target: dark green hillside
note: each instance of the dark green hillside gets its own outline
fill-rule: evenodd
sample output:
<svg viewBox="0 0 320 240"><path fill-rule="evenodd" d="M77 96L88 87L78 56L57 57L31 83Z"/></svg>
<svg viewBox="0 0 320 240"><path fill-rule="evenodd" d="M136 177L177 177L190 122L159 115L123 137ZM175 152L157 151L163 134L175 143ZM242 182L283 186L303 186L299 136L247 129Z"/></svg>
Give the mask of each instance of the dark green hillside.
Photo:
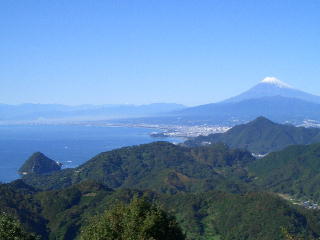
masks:
<svg viewBox="0 0 320 240"><path fill-rule="evenodd" d="M195 147L190 149L191 155L200 162L207 164L215 168L234 167L244 167L249 163L253 161L252 155L247 151L239 149L231 149L226 145L221 143L217 143L209 146L201 147Z"/></svg>
<svg viewBox="0 0 320 240"><path fill-rule="evenodd" d="M50 239L75 239L79 232L81 226L87 217L91 216L100 212L105 207L104 202L105 198L113 193L113 190L95 182L87 181L69 188L63 189L59 191L40 192L33 197L40 203L42 210L42 214L48 221L48 227L50 230Z"/></svg>
<svg viewBox="0 0 320 240"><path fill-rule="evenodd" d="M77 236L81 225L86 217L97 213L106 206L102 204L105 197L113 193L113 191L100 184L87 181L69 188L58 191L45 192L29 191L26 189L32 189L18 180L18 183L10 184L4 184L0 185L0 212L4 212L18 219L22 224L25 230L29 232L34 232L41 236L41 239L64 239L66 240L73 239Z"/></svg>
<svg viewBox="0 0 320 240"><path fill-rule="evenodd" d="M61 240L78 239L80 228L89 223L92 216L102 214L104 210L112 208L116 203L123 202L128 203L135 196L143 196L161 206L167 211L176 216L178 222L187 236L189 240L221 239L228 240L254 239L269 240L285 239L285 233L305 239L315 239L320 236L320 216L318 211L313 211L295 207L288 202L279 198L275 194L263 193L251 193L243 195L211 191L204 193L179 193L174 195L162 194L150 191L129 190L123 189L115 191L95 182L87 181L65 189L42 192L35 192L30 195L22 195L13 207L10 202L0 198L0 209L12 207L20 210L16 214L21 220L22 208L34 209L28 212L29 223L34 229L43 228L43 221L33 221L39 218L39 213L42 219L47 219L48 235L44 232L42 239L54 239ZM8 185L1 185L2 193L11 192L17 195L20 190L9 189Z"/></svg>
<svg viewBox="0 0 320 240"><path fill-rule="evenodd" d="M144 196L151 201L155 201L167 211L175 215L181 227L186 233L189 240L212 240L273 239L317 239L320 235L320 211L310 210L294 205L272 193L266 193L262 191L273 191L320 201L320 144L291 146L279 152L271 153L266 157L256 160L247 150L230 149L227 145L220 143L199 147L185 147L163 142L156 142L150 144L128 147L102 153L77 168L57 171L50 174L28 174L21 180L1 186L0 208L19 218L28 231L40 234L46 239L77 239L81 228L90 222L91 216L98 215L121 201L128 203L135 195Z"/></svg>
<svg viewBox="0 0 320 240"><path fill-rule="evenodd" d="M170 215L155 203L151 203L146 199L136 197L128 204L119 203L107 210L101 215L90 218L89 223L84 227L82 229L80 236L80 240L100 240L104 239L145 240L185 240L186 238L174 216Z"/></svg>
<svg viewBox="0 0 320 240"><path fill-rule="evenodd" d="M19 221L5 213L0 213L0 239L7 240L36 240L40 239L34 234L25 231L23 227Z"/></svg>
<svg viewBox="0 0 320 240"><path fill-rule="evenodd" d="M246 124L235 126L225 133L213 134L206 136L200 136L185 142L185 145L190 146L197 146L202 145L206 142L216 143L217 142L222 142L233 148L240 148L249 150L251 152L259 154L263 154L282 149L290 145L301 144L308 144L320 141L320 129L312 128L297 127L290 125L277 124L263 117L259 117L253 121Z"/></svg>
<svg viewBox="0 0 320 240"><path fill-rule="evenodd" d="M177 196L166 199L165 203L168 209L174 209L174 212L183 229L186 229L188 236L192 239L202 240L213 239L236 240L236 239L257 240L269 240L286 239L283 232L288 232L294 236L298 236L302 239L314 239L314 237L319 237L320 229L320 217L319 212L315 215L303 209L295 209L292 205L273 194L265 193L251 193L243 195L218 192L208 192L200 194L178 194Z"/></svg>
<svg viewBox="0 0 320 240"><path fill-rule="evenodd" d="M22 224L26 231L33 232L46 237L48 233L46 225L47 223L46 219L41 215L41 208L38 202L34 198L35 190L31 187L24 184L20 179L10 184L0 184L0 212L3 212L13 217L18 219Z"/></svg>
<svg viewBox="0 0 320 240"><path fill-rule="evenodd" d="M157 194L151 192L147 192L130 190L119 190L105 199L107 206L111 206L120 200L128 203L135 194L143 195L153 201L164 207L169 212L176 216L179 223L186 234L188 240L206 240L210 239L237 240L243 239L252 240L270 240L286 239L285 232L302 239L315 239L320 236L320 216L319 212L314 212L300 208L296 208L285 200L279 198L277 195L268 193L251 193L243 195L211 191L204 193L180 193L175 195Z"/></svg>
<svg viewBox="0 0 320 240"><path fill-rule="evenodd" d="M58 163L49 158L42 153L38 152L36 152L25 162L19 170L20 175L33 174L46 174L61 170L61 164Z"/></svg>
<svg viewBox="0 0 320 240"><path fill-rule="evenodd" d="M243 185L243 181L230 179L226 176L229 171L238 171L238 175L244 175L240 167L254 160L250 153L240 150L231 150L227 147L221 144L213 145L204 149L203 147L192 149L175 145L167 142L155 142L155 143L123 148L107 152L101 153L84 164L74 169L68 169L57 172L50 175L28 175L23 178L25 182L35 187L42 189L55 189L65 187L86 180L93 180L104 184L111 188L126 188L149 189L155 190L160 192L175 193L182 191L205 191L213 189L227 190L235 192L239 192Z"/></svg>
<svg viewBox="0 0 320 240"><path fill-rule="evenodd" d="M256 176L257 176L256 183L260 185L264 188L301 197L305 196L314 200L320 200L320 144L314 144L305 146L302 145L290 146L281 151L272 153L265 157L251 164L250 168L250 172Z"/></svg>

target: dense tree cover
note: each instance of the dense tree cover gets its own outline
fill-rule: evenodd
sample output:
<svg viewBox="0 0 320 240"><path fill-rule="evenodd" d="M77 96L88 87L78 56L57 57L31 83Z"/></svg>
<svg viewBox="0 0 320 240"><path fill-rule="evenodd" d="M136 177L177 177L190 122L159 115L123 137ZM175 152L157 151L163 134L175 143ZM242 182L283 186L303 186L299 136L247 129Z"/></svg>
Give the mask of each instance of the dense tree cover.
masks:
<svg viewBox="0 0 320 240"><path fill-rule="evenodd" d="M61 164L58 163L49 158L42 153L38 152L36 152L23 164L19 170L19 173L23 175L24 174L29 174L33 173L38 174L45 174L50 173L61 170Z"/></svg>
<svg viewBox="0 0 320 240"><path fill-rule="evenodd" d="M127 204L136 196L141 197L162 206L165 210L176 217L179 224L189 240L224 239L285 239L284 229L291 236L307 239L314 239L320 236L320 213L295 206L273 194L267 193L250 193L242 195L213 191L198 193L186 193L182 192L174 195L168 194L160 194L152 191L140 190L128 190L124 189L113 191L100 184L88 181L65 189L42 192L36 192L26 198L30 200L23 205L29 208L35 207L40 208L42 216L47 219L48 235L44 234L42 239L79 239L80 229L89 223L96 224L91 221L93 216L101 214L106 209L110 217L115 212L113 207L122 202ZM37 216L36 212L29 212L30 221ZM38 226L38 222L33 220L34 228ZM103 223L100 227L104 227Z"/></svg>
<svg viewBox="0 0 320 240"><path fill-rule="evenodd" d="M5 240L35 240L39 239L36 235L28 233L25 231L19 222L5 213L0 213L0 239Z"/></svg>
<svg viewBox="0 0 320 240"><path fill-rule="evenodd" d="M241 150L232 150L222 144L213 145L206 148L201 147L192 149L165 142L155 142L155 143L123 148L107 152L101 153L84 164L74 169L68 169L57 172L50 175L28 175L24 177L24 181L29 184L38 188L45 189L54 189L65 187L89 179L102 183L113 189L120 188L153 189L160 192L175 193L182 191L207 191L213 189L240 192L244 181L239 177L234 179L226 177L230 171L238 171L238 175L245 175L239 167L243 166L255 160L249 152Z"/></svg>
<svg viewBox="0 0 320 240"><path fill-rule="evenodd" d="M177 223L174 217L169 215L155 204L151 204L143 199L134 198L131 203L127 205L119 203L111 209L106 211L103 215L90 219L90 223L84 228L80 236L80 240L85 240L89 239L94 240L110 240L108 239L120 240L184 240L185 237Z"/></svg>
<svg viewBox="0 0 320 240"><path fill-rule="evenodd" d="M181 222L181 226L185 229L189 229L188 232L192 239L226 239L224 240L238 239L257 240L255 239L266 240L271 239L275 240L280 239L286 239L282 229L286 229L292 236L299 237L306 239L314 239L319 237L319 214L315 220L301 210L296 209L286 202L274 195L266 193L251 193L243 195L210 192L205 194L190 194L182 196L180 199L171 199L168 204L172 204L176 210L176 216Z"/></svg>
<svg viewBox="0 0 320 240"><path fill-rule="evenodd" d="M95 214L107 206L104 200L113 193L113 191L101 184L90 181L86 181L65 189L42 192L37 193L34 197L40 204L42 209L42 214L48 221L48 227L50 230L50 239L74 239L79 234L79 230L86 218Z"/></svg>
<svg viewBox="0 0 320 240"><path fill-rule="evenodd" d="M264 154L278 150L280 150L290 145L301 144L308 144L316 142L320 142L320 129L314 128L297 127L290 125L277 124L263 117L259 117L253 121L246 124L239 125L232 128L228 131L224 133L212 134L208 136L200 136L185 142L185 145L190 146L197 146L201 145L205 142L212 142L210 143L222 142L233 148L240 148L249 150L251 152L259 154Z"/></svg>
<svg viewBox="0 0 320 240"><path fill-rule="evenodd" d="M106 215L94 219L109 218L114 213L111 207L120 202L129 203L134 195L143 196L151 202L156 202L176 218L188 240L223 239L227 240L248 239L317 239L320 235L320 212L308 210L292 204L272 193L260 192L266 190L307 197L314 200L319 200L320 144L291 146L279 152L272 153L264 158L256 160L246 150L234 150L221 143L208 146L188 148L164 142L150 143L101 153L78 168L62 170L51 174L32 174L12 183L0 185L0 210L16 217L27 231L37 233L44 239L79 239L80 229L95 216L107 209ZM89 223L87 233L91 232ZM128 209L123 204L122 209ZM107 226L101 224L101 229Z"/></svg>
<svg viewBox="0 0 320 240"><path fill-rule="evenodd" d="M41 208L38 202L34 199L34 195L36 192L33 188L25 184L21 180L17 180L9 184L0 184L0 212L6 212L8 215L13 216L18 219L20 223L21 223L28 232L34 232L40 235L47 236L47 229L46 224L47 222L41 214Z"/></svg>
<svg viewBox="0 0 320 240"><path fill-rule="evenodd" d="M298 197L306 197L318 201L320 200L320 144L306 145L308 146L301 145L291 146L281 151L272 153L260 160L255 162L250 165L250 173L258 177L255 182L260 185L262 189L267 189L278 192L287 193L291 195L295 195Z"/></svg>

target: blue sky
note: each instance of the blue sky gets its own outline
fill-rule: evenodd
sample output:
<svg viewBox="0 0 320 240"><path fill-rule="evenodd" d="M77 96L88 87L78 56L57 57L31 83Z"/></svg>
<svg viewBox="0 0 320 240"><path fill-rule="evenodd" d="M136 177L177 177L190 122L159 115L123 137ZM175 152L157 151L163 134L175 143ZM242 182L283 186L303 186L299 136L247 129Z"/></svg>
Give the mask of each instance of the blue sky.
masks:
<svg viewBox="0 0 320 240"><path fill-rule="evenodd" d="M316 0L268 0L262 1L250 0L200 0L164 0L160 1L148 0L85 0L58 0L54 1L44 0L2 0L0 5L0 103L14 104L27 102L38 103L91 104L122 103L142 104L156 102L174 102L192 105L215 102L237 94L251 87L267 76L274 76L297 88L320 95L320 1Z"/></svg>

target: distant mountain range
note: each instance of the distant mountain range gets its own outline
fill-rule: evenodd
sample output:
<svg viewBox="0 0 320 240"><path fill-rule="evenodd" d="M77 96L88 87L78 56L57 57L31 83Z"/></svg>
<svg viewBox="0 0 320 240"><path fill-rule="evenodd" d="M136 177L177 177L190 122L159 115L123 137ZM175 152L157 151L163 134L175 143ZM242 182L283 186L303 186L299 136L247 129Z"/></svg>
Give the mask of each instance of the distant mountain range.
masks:
<svg viewBox="0 0 320 240"><path fill-rule="evenodd" d="M244 100L239 102L225 102L203 105L196 107L190 108L180 111L175 115L181 119L185 119L185 121L202 123L213 124L221 124L226 123L229 125L234 125L238 123L246 122L254 119L259 116L264 116L274 121L280 122L301 123L305 120L320 120L320 104L313 103L294 98L290 98L279 96L275 96L273 97L260 97L262 98Z"/></svg>
<svg viewBox="0 0 320 240"><path fill-rule="evenodd" d="M119 122L130 123L168 124L183 125L199 125L203 124L233 126L250 121L260 116L264 116L274 121L282 123L290 123L296 125L301 125L301 124L317 126L320 121L320 97L295 89L287 84L273 77L268 77L247 91L236 96L217 103L213 103L190 107L175 111L169 112L166 114L144 118L126 119L118 120Z"/></svg>
<svg viewBox="0 0 320 240"><path fill-rule="evenodd" d="M55 104L24 104L16 105L0 104L0 121L23 121L46 120L66 119L73 120L94 120L118 118L141 117L154 116L158 116L166 112L182 110L186 107L180 104L170 103L153 103L155 104L139 105L120 104L118 105L114 104L100 105L87 105L71 106Z"/></svg>
<svg viewBox="0 0 320 240"><path fill-rule="evenodd" d="M191 107L187 107L183 105L174 103L158 103L146 105L90 105L70 106L51 104L33 104L11 105L0 104L0 121L24 121L81 120L100 120L113 121L113 123L136 123L190 125L210 124L225 125L232 126L250 121L260 116L265 116L273 121L282 122L287 122L298 125L310 120L320 122L320 97L298 90L279 80L273 77L267 77L255 86L239 95L217 103L213 103Z"/></svg>
<svg viewBox="0 0 320 240"><path fill-rule="evenodd" d="M275 123L264 117L260 117L246 124L238 125L223 133L211 134L207 136L200 136L185 142L184 145L189 146L201 146L221 142L226 144L232 148L237 148L246 149L257 154L264 154L282 149L290 145L301 144L308 144L318 142L320 142L320 128L312 128L296 127L292 125L280 124Z"/></svg>

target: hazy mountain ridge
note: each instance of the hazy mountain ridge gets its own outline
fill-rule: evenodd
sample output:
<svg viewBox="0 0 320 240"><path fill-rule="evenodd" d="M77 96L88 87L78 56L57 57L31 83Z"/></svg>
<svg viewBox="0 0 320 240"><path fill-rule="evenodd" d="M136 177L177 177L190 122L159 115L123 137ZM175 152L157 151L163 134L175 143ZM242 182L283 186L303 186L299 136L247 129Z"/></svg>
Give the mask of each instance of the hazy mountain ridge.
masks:
<svg viewBox="0 0 320 240"><path fill-rule="evenodd" d="M154 104L141 105L117 104L95 105L86 105L72 106L57 104L26 104L14 105L0 104L0 120L4 121L5 120L9 121L18 120L20 121L24 120L55 119L85 119L106 118L104 119L113 118L138 117L158 115L167 112L180 110L186 107L182 104L168 103L152 103Z"/></svg>
<svg viewBox="0 0 320 240"><path fill-rule="evenodd" d="M223 122L231 124L236 120L236 122L245 122L250 121L259 116L264 116L274 121L285 122L300 123L307 119L311 119L320 121L320 104L313 103L298 99L279 96L272 96L268 97L263 97L255 99L249 99L238 102L227 102L208 104L186 109L178 112L176 115L184 119L190 119L204 123L216 124L215 123L223 124Z"/></svg>
<svg viewBox="0 0 320 240"><path fill-rule="evenodd" d="M238 123L250 121L259 116L264 116L274 121L283 122L289 121L294 124L300 124L307 120L313 120L320 121L320 97L295 89L275 78L265 78L263 81L247 91L239 95L217 103L212 103L191 107L187 107L180 104L160 103L144 105L103 105L99 106L91 105L69 106L54 104L24 104L15 106L0 104L0 121L16 121L57 120L61 119L78 121L81 120L99 120L114 121L111 123L137 123L187 125L197 125L206 124L232 126Z"/></svg>

